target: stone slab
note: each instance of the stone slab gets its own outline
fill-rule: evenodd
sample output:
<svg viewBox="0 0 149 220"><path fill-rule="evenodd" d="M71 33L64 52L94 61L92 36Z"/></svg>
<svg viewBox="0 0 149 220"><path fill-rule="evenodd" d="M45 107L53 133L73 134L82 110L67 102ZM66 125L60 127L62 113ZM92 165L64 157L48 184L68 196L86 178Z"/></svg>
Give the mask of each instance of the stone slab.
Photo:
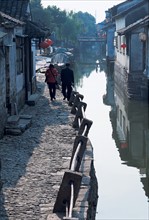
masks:
<svg viewBox="0 0 149 220"><path fill-rule="evenodd" d="M9 116L7 120L7 124L17 124L19 120L20 116L19 118L19 115L11 115L13 116Z"/></svg>
<svg viewBox="0 0 149 220"><path fill-rule="evenodd" d="M32 119L32 115L25 115L21 114L20 117L20 119Z"/></svg>
<svg viewBox="0 0 149 220"><path fill-rule="evenodd" d="M29 98L26 103L30 106L34 106L37 102L39 98L39 94L32 94Z"/></svg>
<svg viewBox="0 0 149 220"><path fill-rule="evenodd" d="M22 134L22 133L21 129L6 129L5 132L7 135L16 135L17 136Z"/></svg>

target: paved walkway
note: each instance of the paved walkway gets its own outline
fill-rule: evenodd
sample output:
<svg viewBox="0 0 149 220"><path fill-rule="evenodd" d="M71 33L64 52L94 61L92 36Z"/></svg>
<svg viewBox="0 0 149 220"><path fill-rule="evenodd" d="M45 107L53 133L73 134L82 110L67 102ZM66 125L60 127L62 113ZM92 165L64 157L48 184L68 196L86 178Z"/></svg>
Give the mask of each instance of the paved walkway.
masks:
<svg viewBox="0 0 149 220"><path fill-rule="evenodd" d="M56 219L61 219L61 217L54 214L52 214L53 207L62 178L64 172L69 166L73 143L76 133L72 126L72 122L74 118L74 115L70 114L71 107L63 99L61 92L57 90L56 100L51 103L47 87L44 82L44 74L39 73L37 78L41 96L35 106L26 106L21 113L24 114L32 115L32 126L24 132L21 136L5 136L0 142L1 175L2 187L0 194L0 220L45 220L48 218L49 220ZM51 213L51 215L47 216Z"/></svg>

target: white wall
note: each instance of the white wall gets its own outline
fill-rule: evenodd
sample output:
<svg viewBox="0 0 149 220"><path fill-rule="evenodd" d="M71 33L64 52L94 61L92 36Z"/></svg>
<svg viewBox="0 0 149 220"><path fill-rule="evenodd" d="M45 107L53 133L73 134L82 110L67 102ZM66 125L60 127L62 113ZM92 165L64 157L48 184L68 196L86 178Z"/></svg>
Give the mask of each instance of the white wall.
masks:
<svg viewBox="0 0 149 220"><path fill-rule="evenodd" d="M146 60L147 64L147 68L146 73L149 79L149 28L148 28L147 41L147 62Z"/></svg>
<svg viewBox="0 0 149 220"><path fill-rule="evenodd" d="M117 18L116 21L116 31L121 29L125 27L125 17L121 17L123 18Z"/></svg>
<svg viewBox="0 0 149 220"><path fill-rule="evenodd" d="M33 62L33 77L37 76L36 75L36 46L35 41L32 41L32 48Z"/></svg>
<svg viewBox="0 0 149 220"><path fill-rule="evenodd" d="M117 31L125 27L125 17L121 17L123 18L117 18L116 21L116 33L118 40L118 50L116 47L116 59L121 65L122 66L126 68L127 70L128 66L128 57L126 55L126 50L125 48L124 52L123 54L123 49L121 49L120 44L121 46L121 42L122 44L124 40L122 40L126 37L122 36L118 36L117 33Z"/></svg>
<svg viewBox="0 0 149 220"><path fill-rule="evenodd" d="M0 105L3 106L1 105L5 106L6 105L5 100L6 102L6 90L5 75L5 60L1 53L0 54Z"/></svg>

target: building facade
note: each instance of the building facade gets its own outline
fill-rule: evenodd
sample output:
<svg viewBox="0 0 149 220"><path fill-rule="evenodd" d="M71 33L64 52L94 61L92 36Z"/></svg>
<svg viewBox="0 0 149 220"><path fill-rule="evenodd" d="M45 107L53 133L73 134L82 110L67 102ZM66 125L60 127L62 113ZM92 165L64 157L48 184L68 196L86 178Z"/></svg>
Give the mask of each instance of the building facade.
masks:
<svg viewBox="0 0 149 220"><path fill-rule="evenodd" d="M1 53L0 60L0 137L4 136L4 131L7 119L10 116L16 115L21 109L24 105L29 100L30 96L36 92L36 83L35 60L35 49L34 38L44 38L50 35L50 31L40 27L31 20L31 13L30 9L29 0L10 0L4 1L0 0L0 55Z"/></svg>

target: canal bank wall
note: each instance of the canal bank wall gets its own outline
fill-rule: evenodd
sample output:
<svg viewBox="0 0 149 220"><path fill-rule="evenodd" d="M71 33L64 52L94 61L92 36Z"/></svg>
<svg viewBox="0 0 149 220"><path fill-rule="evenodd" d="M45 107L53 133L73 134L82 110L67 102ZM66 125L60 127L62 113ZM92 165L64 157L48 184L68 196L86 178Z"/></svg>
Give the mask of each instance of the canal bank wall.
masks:
<svg viewBox="0 0 149 220"><path fill-rule="evenodd" d="M63 180L64 173L69 170L70 163L74 142L77 134L77 130L73 128L74 115L71 114L71 107L69 106L67 101L64 101L60 90L57 90L56 100L52 102L50 100L48 89L44 81L44 74L38 73L37 77L38 85L38 93L39 97L35 104L36 105L26 105L22 111L18 114L23 115L30 116L31 120L30 127L20 135L14 136L7 134L0 141L1 176L0 207L0 219L3 220L23 219L36 220L55 220L62 219L66 216L64 212L53 213L53 209ZM79 171L82 176L82 180L72 214L72 218L93 220L95 219L98 196L98 186L94 164L94 160L93 147L89 139L88 140Z"/></svg>

